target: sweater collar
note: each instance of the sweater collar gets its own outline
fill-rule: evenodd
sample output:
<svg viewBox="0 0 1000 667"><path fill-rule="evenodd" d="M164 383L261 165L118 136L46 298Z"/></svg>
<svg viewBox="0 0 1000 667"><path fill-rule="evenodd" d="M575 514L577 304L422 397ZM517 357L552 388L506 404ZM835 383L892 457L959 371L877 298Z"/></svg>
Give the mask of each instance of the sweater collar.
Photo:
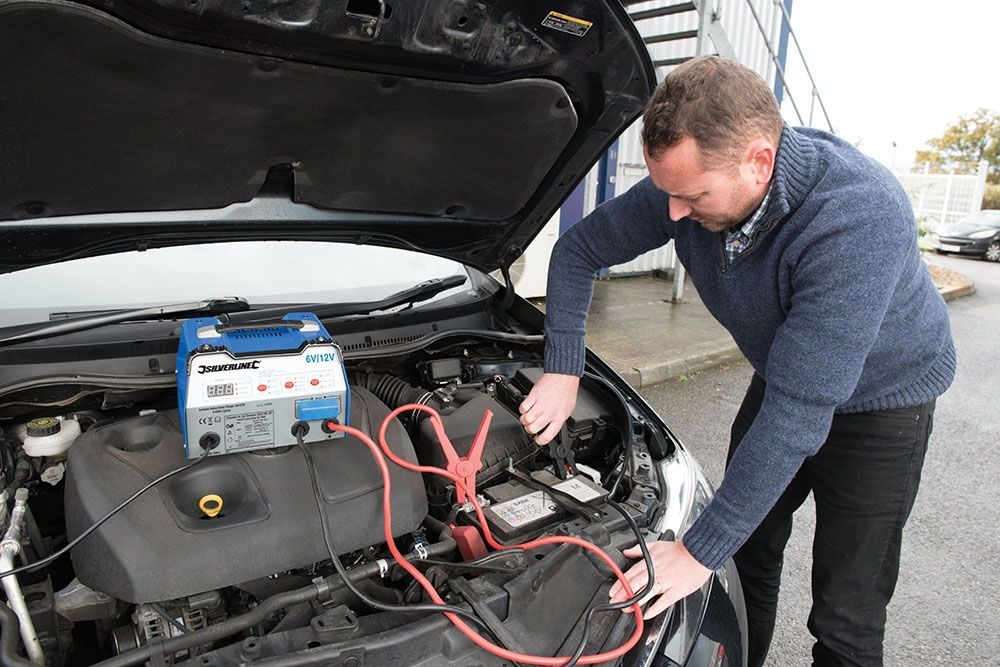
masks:
<svg viewBox="0 0 1000 667"><path fill-rule="evenodd" d="M809 137L784 124L776 158L775 170L771 186L768 218L783 217L800 206L815 183L817 167L817 151Z"/></svg>

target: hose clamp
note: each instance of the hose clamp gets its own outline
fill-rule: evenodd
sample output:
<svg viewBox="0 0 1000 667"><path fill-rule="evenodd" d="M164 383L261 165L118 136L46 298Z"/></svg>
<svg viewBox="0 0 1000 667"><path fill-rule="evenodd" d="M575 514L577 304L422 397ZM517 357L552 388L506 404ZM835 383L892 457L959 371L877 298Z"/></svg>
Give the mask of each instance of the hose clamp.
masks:
<svg viewBox="0 0 1000 667"><path fill-rule="evenodd" d="M317 599L321 602L329 598L331 590L330 584L322 577L317 577L311 580L317 591Z"/></svg>

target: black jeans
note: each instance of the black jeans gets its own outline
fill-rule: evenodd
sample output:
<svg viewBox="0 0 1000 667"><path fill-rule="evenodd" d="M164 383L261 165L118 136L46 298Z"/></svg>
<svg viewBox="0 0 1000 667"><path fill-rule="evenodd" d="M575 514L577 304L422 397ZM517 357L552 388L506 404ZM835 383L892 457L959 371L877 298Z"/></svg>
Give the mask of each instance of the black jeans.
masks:
<svg viewBox="0 0 1000 667"><path fill-rule="evenodd" d="M807 626L816 639L813 649L813 665L881 665L886 609L897 580L902 529L913 506L932 424L934 405L933 401L922 405L890 411L835 415L827 440L817 454L808 458L762 523L735 556L747 605L750 667L759 667L765 660L774 629L784 549L791 532L793 514L812 490L816 508L816 530L813 543L812 591L813 603ZM755 374L732 428L729 459L749 428L760 407L765 388L765 382Z"/></svg>

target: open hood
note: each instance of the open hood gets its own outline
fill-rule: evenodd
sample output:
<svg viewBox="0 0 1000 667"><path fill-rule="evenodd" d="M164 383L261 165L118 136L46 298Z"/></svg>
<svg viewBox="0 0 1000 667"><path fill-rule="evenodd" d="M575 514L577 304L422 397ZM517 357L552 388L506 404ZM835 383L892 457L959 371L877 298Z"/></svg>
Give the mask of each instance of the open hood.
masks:
<svg viewBox="0 0 1000 667"><path fill-rule="evenodd" d="M413 248L490 270L517 257L614 138L637 117L656 80L645 46L620 3L610 0L535 1L419 0L118 0L92 3L35 0L0 4L0 272L110 252L206 242L265 239L338 240Z"/></svg>

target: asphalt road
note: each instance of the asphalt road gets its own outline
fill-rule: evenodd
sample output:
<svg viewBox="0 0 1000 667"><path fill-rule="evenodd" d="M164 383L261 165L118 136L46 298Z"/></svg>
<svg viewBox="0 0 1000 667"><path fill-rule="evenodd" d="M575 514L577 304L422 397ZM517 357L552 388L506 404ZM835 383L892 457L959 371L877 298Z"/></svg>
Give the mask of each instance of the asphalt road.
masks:
<svg viewBox="0 0 1000 667"><path fill-rule="evenodd" d="M959 359L957 378L949 391L938 401L935 422L917 500L904 534L900 579L890 608L885 644L885 665L1000 665L1000 448L1000 265L964 258L934 256L930 261L963 273L976 283L977 294L952 301L949 306ZM665 382L641 392L693 452L714 484L721 480L729 430L752 372L747 362ZM805 625L811 602L809 587L810 552L816 514L809 499L795 516L795 525L787 550L778 622L768 664L778 666L810 664L812 639Z"/></svg>

